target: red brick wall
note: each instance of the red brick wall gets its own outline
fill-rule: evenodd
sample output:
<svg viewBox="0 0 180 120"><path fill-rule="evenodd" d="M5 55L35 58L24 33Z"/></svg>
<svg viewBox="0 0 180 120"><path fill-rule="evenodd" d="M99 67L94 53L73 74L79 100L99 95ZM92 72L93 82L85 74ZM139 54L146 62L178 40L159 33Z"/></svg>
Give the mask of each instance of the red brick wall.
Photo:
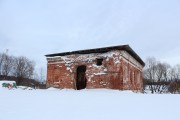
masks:
<svg viewBox="0 0 180 120"><path fill-rule="evenodd" d="M47 87L54 86L52 87L57 87L62 89L65 88L76 89L76 71L77 67L81 65L85 65L86 67L87 89L94 88L108 88L112 89L129 90L142 90L143 85L142 84L142 67L138 67L140 66L138 62L131 57L128 53L121 51L117 50L115 51L111 51L107 53L101 53L81 55L77 54L75 55L71 55L54 58L48 58L47 73ZM101 66L97 66L96 63L96 58L103 58L103 61Z"/></svg>

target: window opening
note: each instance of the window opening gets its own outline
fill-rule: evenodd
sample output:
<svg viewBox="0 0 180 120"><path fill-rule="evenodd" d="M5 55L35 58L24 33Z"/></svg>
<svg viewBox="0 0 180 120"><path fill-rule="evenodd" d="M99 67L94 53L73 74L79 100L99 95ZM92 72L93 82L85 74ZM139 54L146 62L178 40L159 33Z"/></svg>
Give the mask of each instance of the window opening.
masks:
<svg viewBox="0 0 180 120"><path fill-rule="evenodd" d="M97 66L101 66L103 61L103 58L97 58L96 60L97 64L96 62Z"/></svg>

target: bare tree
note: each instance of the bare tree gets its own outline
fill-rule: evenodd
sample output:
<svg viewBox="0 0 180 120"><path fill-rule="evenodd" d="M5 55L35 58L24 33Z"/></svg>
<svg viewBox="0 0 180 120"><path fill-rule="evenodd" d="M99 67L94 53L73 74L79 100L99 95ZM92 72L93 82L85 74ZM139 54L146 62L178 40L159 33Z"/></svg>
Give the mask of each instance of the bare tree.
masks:
<svg viewBox="0 0 180 120"><path fill-rule="evenodd" d="M7 76L11 73L13 69L14 61L15 58L12 56L6 55L8 54L4 54L4 59L3 66L2 75Z"/></svg>
<svg viewBox="0 0 180 120"><path fill-rule="evenodd" d="M169 71L170 65L166 63L163 63L159 62L156 66L156 73L155 73L157 81L156 79L156 83L159 83L155 85L154 86L154 91L160 93L167 91L167 87L168 88L166 84L167 80L168 82Z"/></svg>
<svg viewBox="0 0 180 120"><path fill-rule="evenodd" d="M35 66L33 61L31 61L27 58L22 56L20 57L18 57L16 58L14 64L15 62L14 67L14 74L16 77L23 78L31 78L34 72L34 66Z"/></svg>
<svg viewBox="0 0 180 120"><path fill-rule="evenodd" d="M149 80L147 81L151 81L151 83L155 82L155 78L156 68L157 62L155 58L154 57L150 57L146 59L146 65L143 71L143 75L144 79ZM152 94L153 93L156 91L154 91L154 87L153 84L149 84L149 88Z"/></svg>
<svg viewBox="0 0 180 120"><path fill-rule="evenodd" d="M2 75L3 68L4 56L5 54L4 53L0 53L0 75Z"/></svg>
<svg viewBox="0 0 180 120"><path fill-rule="evenodd" d="M147 86L145 87L149 87L148 88L151 92L152 93L162 93L166 91L167 91L168 88L166 84L169 79L170 73L170 65L166 63L162 63L158 61L155 58L151 57L153 58L148 58L146 61L146 66L143 71L143 76L146 81Z"/></svg>
<svg viewBox="0 0 180 120"><path fill-rule="evenodd" d="M171 70L171 79L174 80L180 80L180 65L178 64L179 65L175 65Z"/></svg>
<svg viewBox="0 0 180 120"><path fill-rule="evenodd" d="M163 68L163 76L165 81L169 81L170 79L171 73L170 75L171 68L170 64L166 63L163 63L164 67Z"/></svg>
<svg viewBox="0 0 180 120"><path fill-rule="evenodd" d="M169 85L169 89L168 87L169 92L174 93L180 93L180 65L179 64L175 65L172 69L171 67L170 76L171 74L170 78L171 82Z"/></svg>

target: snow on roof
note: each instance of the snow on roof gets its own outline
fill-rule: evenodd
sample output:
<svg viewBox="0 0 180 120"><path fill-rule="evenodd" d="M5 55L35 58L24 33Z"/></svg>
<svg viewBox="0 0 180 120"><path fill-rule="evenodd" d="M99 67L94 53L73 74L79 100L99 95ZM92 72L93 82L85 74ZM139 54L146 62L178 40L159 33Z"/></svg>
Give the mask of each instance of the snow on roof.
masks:
<svg viewBox="0 0 180 120"><path fill-rule="evenodd" d="M97 48L93 49L81 50L69 52L58 53L45 55L47 57L52 57L63 56L75 54L83 54L98 53L104 53L114 50L124 50L126 51L138 61L141 65L145 66L145 64L142 60L132 49L129 45L122 45L118 46L113 46L109 47Z"/></svg>

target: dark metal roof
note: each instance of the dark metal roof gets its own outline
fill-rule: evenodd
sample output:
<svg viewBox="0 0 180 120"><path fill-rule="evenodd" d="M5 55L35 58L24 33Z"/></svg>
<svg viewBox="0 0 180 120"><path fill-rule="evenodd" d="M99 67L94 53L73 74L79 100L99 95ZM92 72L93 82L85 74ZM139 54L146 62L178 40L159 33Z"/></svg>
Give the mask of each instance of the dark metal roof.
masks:
<svg viewBox="0 0 180 120"><path fill-rule="evenodd" d="M112 50L124 50L126 51L138 61L141 65L145 66L145 64L142 60L132 49L129 45L121 45L119 46L115 46L107 47L99 48L91 49L81 50L69 52L58 53L52 54L48 54L44 56L48 57L63 56L75 54L83 54L98 53L105 53Z"/></svg>

